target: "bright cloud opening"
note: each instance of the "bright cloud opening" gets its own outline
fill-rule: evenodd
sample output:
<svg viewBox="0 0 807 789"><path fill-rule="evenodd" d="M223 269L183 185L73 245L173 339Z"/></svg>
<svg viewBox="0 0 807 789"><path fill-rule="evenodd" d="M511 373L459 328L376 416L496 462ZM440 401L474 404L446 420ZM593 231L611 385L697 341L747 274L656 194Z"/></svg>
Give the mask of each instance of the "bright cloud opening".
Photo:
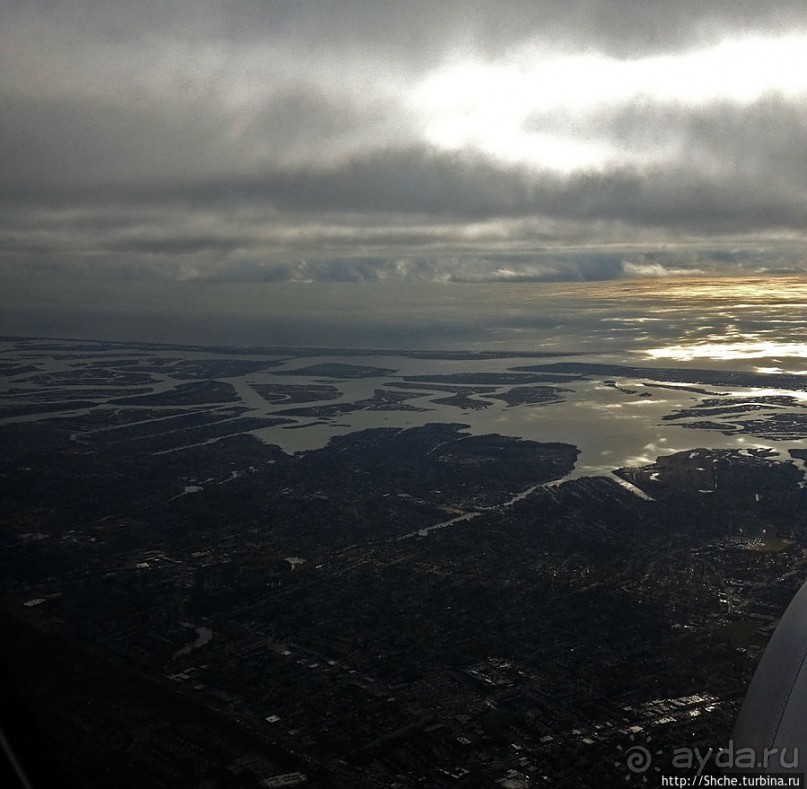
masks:
<svg viewBox="0 0 807 789"><path fill-rule="evenodd" d="M720 100L746 105L770 94L792 97L807 96L807 35L796 34L785 36L724 41L710 48L677 54L621 60L596 54L557 54L533 44L493 63L461 56L449 61L445 67L428 75L415 89L409 102L421 119L423 133L429 143L448 150L472 148L504 160L522 162L565 172L589 166L600 167L615 159L641 161L648 154L623 150L583 129L575 130L575 120L644 99L687 106L701 106ZM529 119L538 113L563 117L562 130L556 133L530 130Z"/></svg>

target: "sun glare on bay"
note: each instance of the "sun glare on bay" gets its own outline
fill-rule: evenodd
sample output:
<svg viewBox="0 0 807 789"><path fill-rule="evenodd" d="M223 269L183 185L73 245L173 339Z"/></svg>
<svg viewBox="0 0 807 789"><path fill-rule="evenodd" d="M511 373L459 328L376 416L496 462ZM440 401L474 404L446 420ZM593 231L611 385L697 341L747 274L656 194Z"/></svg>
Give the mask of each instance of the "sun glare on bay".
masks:
<svg viewBox="0 0 807 789"><path fill-rule="evenodd" d="M705 359L717 361L726 360L765 358L807 358L807 343L799 342L772 342L760 341L754 342L701 343L687 345L673 345L665 347L649 349L645 352L648 357L655 359L668 359L678 361L690 361L698 359Z"/></svg>

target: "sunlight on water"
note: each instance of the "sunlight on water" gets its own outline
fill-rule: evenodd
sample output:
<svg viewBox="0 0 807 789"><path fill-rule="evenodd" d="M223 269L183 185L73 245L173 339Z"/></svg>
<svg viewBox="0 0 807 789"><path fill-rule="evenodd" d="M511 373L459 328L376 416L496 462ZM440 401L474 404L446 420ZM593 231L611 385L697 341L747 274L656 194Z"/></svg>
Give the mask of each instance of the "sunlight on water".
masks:
<svg viewBox="0 0 807 789"><path fill-rule="evenodd" d="M690 361L698 359L721 360L792 357L801 358L807 357L807 343L801 342L731 342L727 343L698 343L690 345L674 345L660 348L648 349L645 354L654 359L670 359L680 361ZM775 368L776 372L781 369Z"/></svg>
<svg viewBox="0 0 807 789"><path fill-rule="evenodd" d="M807 301L807 283L802 277L736 279L678 280L667 283L638 283L623 293L624 303L629 306L645 300L655 303L652 312L666 319L669 337L663 338L657 326L646 340L649 347L640 351L646 358L659 361L686 362L741 362L745 360L771 360L771 363L755 367L755 371L801 373L807 358L807 324L805 308ZM789 359L790 365L781 364Z"/></svg>

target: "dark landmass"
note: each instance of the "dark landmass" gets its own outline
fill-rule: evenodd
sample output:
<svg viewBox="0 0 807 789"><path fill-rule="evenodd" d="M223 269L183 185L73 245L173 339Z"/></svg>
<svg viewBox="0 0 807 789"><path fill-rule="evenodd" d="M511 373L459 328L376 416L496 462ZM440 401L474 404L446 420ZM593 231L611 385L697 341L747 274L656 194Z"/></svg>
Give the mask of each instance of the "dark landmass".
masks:
<svg viewBox="0 0 807 789"><path fill-rule="evenodd" d="M719 430L725 434L741 433L772 440L800 440L807 437L807 416L804 412L805 406L796 398L788 396L750 396L746 398L707 399L690 408L679 409L661 418L668 421L687 419L692 419L696 421L680 422L680 426L690 428ZM764 417L757 419L735 419L735 415L764 411ZM718 421L701 417L710 417L723 418ZM802 413L793 413L791 409L799 409Z"/></svg>
<svg viewBox="0 0 807 789"><path fill-rule="evenodd" d="M314 427L320 425L328 425L332 423L323 420L314 421L302 424L290 424L282 427L285 430L293 430L304 429Z"/></svg>
<svg viewBox="0 0 807 789"><path fill-rule="evenodd" d="M766 407L777 406L792 408L807 408L804 402L793 396L781 395L753 396L750 395L746 397L738 397L728 400L720 398L714 398L702 400L698 407L703 409L718 408L725 405L740 404L762 405Z"/></svg>
<svg viewBox="0 0 807 789"><path fill-rule="evenodd" d="M139 442L127 447L127 450L162 452L174 451L222 437L235 435L287 423L286 419L266 417L217 418L202 419L197 427L186 422L181 425L173 424L169 427L161 425L153 426L148 424L107 432L100 436L94 436L96 442L111 445L119 445L129 442Z"/></svg>
<svg viewBox="0 0 807 789"><path fill-rule="evenodd" d="M544 405L564 401L564 395L569 389L547 386L525 386L523 387L515 387L503 393L490 395L490 397L504 401L510 407L521 405Z"/></svg>
<svg viewBox="0 0 807 789"><path fill-rule="evenodd" d="M29 377L24 380L25 385L50 386L68 386L73 385L96 386L136 386L153 383L154 379L150 374L138 372L122 371L104 367L105 368L84 368L77 370L43 373Z"/></svg>
<svg viewBox="0 0 807 789"><path fill-rule="evenodd" d="M621 386L615 380L604 380L603 383L606 387L612 388L623 393L631 396L648 397L652 397L652 393L645 391L641 391Z"/></svg>
<svg viewBox="0 0 807 789"><path fill-rule="evenodd" d="M399 381L386 382L386 385L399 389L411 389L416 390L422 395L426 395L431 392L438 391L457 393L483 394L496 391L497 387L489 385L482 386L438 384L432 383L430 381L421 383L397 382Z"/></svg>
<svg viewBox="0 0 807 789"><path fill-rule="evenodd" d="M473 393L464 391L459 391L452 396L439 398L432 401L436 404L451 406L466 410L478 410L490 407L493 403L489 400L474 395Z"/></svg>
<svg viewBox="0 0 807 789"><path fill-rule="evenodd" d="M423 384L428 383L455 384L475 384L501 386L506 385L540 383L555 383L570 382L573 378L578 379L583 376L577 375L573 376L569 375L556 376L548 375L530 375L511 372L502 373L490 372L474 372L472 373L459 373L440 375L415 375L403 376L403 381ZM517 369L529 369L527 368L513 368Z"/></svg>
<svg viewBox="0 0 807 789"><path fill-rule="evenodd" d="M779 441L801 440L807 438L807 414L774 413L769 415L765 419L753 420L746 420L735 423L740 431L756 437Z"/></svg>
<svg viewBox="0 0 807 789"><path fill-rule="evenodd" d="M725 435L735 434L739 429L735 423L731 422L720 422L708 420L697 420L697 421L682 423L678 426L693 429L714 430L722 432Z"/></svg>
<svg viewBox="0 0 807 789"><path fill-rule="evenodd" d="M78 400L51 403L53 402L48 402L26 405L4 405L0 410L0 414L2 418L6 418L35 415L40 414L44 415L52 412L69 411L92 408L96 407L100 403L94 401Z"/></svg>
<svg viewBox="0 0 807 789"><path fill-rule="evenodd" d="M678 391L686 391L713 396L717 395L728 396L730 393L715 393L709 390L703 388L683 385L669 385L656 382L643 381L642 385L649 388L657 388Z"/></svg>
<svg viewBox="0 0 807 789"><path fill-rule="evenodd" d="M425 388L435 391L453 392L452 396L433 400L434 404L449 405L464 409L482 409L490 407L493 399L502 400L509 406L549 404L555 402L562 402L564 398L563 394L572 390L550 386L522 386L514 387L507 391L494 394L498 387L490 385L494 379L500 384L506 385L514 380L519 383L532 380L532 376L511 376L507 374L487 373L478 374L460 374L444 376L426 380L426 376L407 376L405 382L389 384L398 388L412 387L421 389ZM430 380L466 380L467 383L456 385L442 383L432 384ZM481 378L489 383L475 386L472 382ZM413 383L414 378L424 378L423 383ZM557 380L569 381L568 377Z"/></svg>
<svg viewBox="0 0 807 789"><path fill-rule="evenodd" d="M375 389L373 397L350 402L290 409L284 409L275 413L287 416L296 416L326 418L331 418L342 414L360 411L402 411L425 412L431 409L409 405L405 401L421 396L419 393L396 392L385 389Z"/></svg>
<svg viewBox="0 0 807 789"><path fill-rule="evenodd" d="M665 415L663 419L670 420L693 417L725 415L770 409L780 407L802 409L806 407L797 398L789 396L750 396L748 397L736 397L724 399L711 398L702 401L693 407L678 409L669 415Z"/></svg>
<svg viewBox="0 0 807 789"><path fill-rule="evenodd" d="M239 399L232 385L219 381L203 381L205 382L181 384L169 391L141 396L115 399L108 402L118 405L168 406L234 402Z"/></svg>
<svg viewBox="0 0 807 789"><path fill-rule="evenodd" d="M69 407L69 401L75 399L97 398L106 399L113 397L132 396L150 392L151 388L123 388L113 387L96 389L81 387L73 389L51 389L47 388L41 389L13 388L2 393L3 398L14 399L23 399L30 403L41 401L52 401L56 399L62 399Z"/></svg>
<svg viewBox="0 0 807 789"><path fill-rule="evenodd" d="M436 404L453 406L465 410L471 409L475 410L487 408L493 405L492 401L478 396L483 395L496 391L496 387L492 386L456 385L424 383L389 382L388 385L400 389L413 389L418 390L418 396L427 396L436 392L451 392L452 396L431 400ZM430 391L421 391L425 389Z"/></svg>
<svg viewBox="0 0 807 789"><path fill-rule="evenodd" d="M551 352L518 352L496 351L378 351L382 355L399 355L417 359L430 360L437 360L441 359L450 360L468 361L502 359L519 358L553 358L586 355L580 352L563 351Z"/></svg>
<svg viewBox="0 0 807 789"><path fill-rule="evenodd" d="M537 365L514 367L514 371L541 373L566 373L571 374L616 377L649 378L664 381L702 384L713 386L736 386L754 388L767 388L804 391L807 387L804 376L792 374L767 374L725 370L711 370L688 368L660 368L607 364L561 362L547 365Z"/></svg>
<svg viewBox="0 0 807 789"><path fill-rule="evenodd" d="M266 384L251 383L250 385L265 401L273 403L302 403L316 401L334 400L340 396L339 390L331 385L316 384L300 385Z"/></svg>
<svg viewBox="0 0 807 789"><path fill-rule="evenodd" d="M229 787L259 787L262 779L304 770L315 781L319 776L314 764L276 748L261 732L238 724L223 704L211 698L205 704L187 694L177 693L177 685L169 679L140 671L132 662L116 660L108 651L100 651L71 637L60 628L50 628L36 612L24 609L24 613L0 611L3 633L17 645L14 650L3 650L3 729L33 786L72 789L103 786L119 789L198 785ZM58 672L53 671L54 656L58 656Z"/></svg>
<svg viewBox="0 0 807 789"><path fill-rule="evenodd" d="M0 336L0 340L24 344L25 348L42 351L84 351L89 352L107 349L115 352L152 351L156 349L238 355L278 355L290 357L327 356L397 356L427 360L454 360L467 361L518 358L552 358L585 355L579 352L566 351L538 352L388 349L269 346L200 346L196 345L99 341L85 342L68 338L55 338L49 341L35 338Z"/></svg>
<svg viewBox="0 0 807 789"><path fill-rule="evenodd" d="M672 413L662 417L663 420L668 421L676 420L684 418L689 418L707 416L720 416L762 410L766 410L767 406L760 404L744 404L717 408L701 408L697 406L690 409L679 409Z"/></svg>
<svg viewBox="0 0 807 789"><path fill-rule="evenodd" d="M280 361L257 361L209 359L205 360L181 360L171 366L169 375L178 379L203 379L239 376L270 369L281 363Z"/></svg>
<svg viewBox="0 0 807 789"><path fill-rule="evenodd" d="M322 449L289 455L243 431L267 424L231 400L233 387L207 379L160 394L101 404L85 414L0 425L0 546L4 559L0 596L3 723L21 754L43 786L233 789L302 784L340 789L625 786L626 772L620 761L637 726L664 755L656 764L667 775L674 747L723 747L765 642L807 572L807 498L801 466L762 450L690 449L617 474L645 495L604 476L561 481L575 467L576 447L468 432L462 423L364 430L334 438ZM378 390L365 404L399 409L426 388L455 395L492 394L455 380ZM521 386L496 395L520 402L564 391L553 386ZM693 411L702 416L727 405L719 398ZM783 429L802 414L775 413ZM793 405L781 398L765 403L775 410ZM791 449L791 458L807 461L807 450Z"/></svg>
<svg viewBox="0 0 807 789"><path fill-rule="evenodd" d="M83 414L79 417L60 417L48 419L48 424L66 430L87 433L140 423L153 423L153 430L158 431L168 422L176 418L196 416L198 417L207 414L207 408L201 407L196 409L182 408L157 408L153 409L143 408L136 408L100 407L87 414ZM228 407L226 413L239 414L243 409ZM216 414L221 414L222 410L216 409Z"/></svg>
<svg viewBox="0 0 807 789"><path fill-rule="evenodd" d="M139 350L143 349L164 348L168 346L155 343L151 344L107 341L86 341L78 339L64 338L53 338L44 340L40 338L29 337L1 336L0 340L18 343L21 350L51 351L55 352L66 351L73 353L107 351L116 352L120 351L130 352L134 349ZM194 346L185 346L188 351Z"/></svg>
<svg viewBox="0 0 807 789"><path fill-rule="evenodd" d="M292 370L276 370L272 372L276 375L321 377L346 379L353 378L378 377L391 375L397 372L395 369L336 363L320 363Z"/></svg>
<svg viewBox="0 0 807 789"><path fill-rule="evenodd" d="M697 450L619 473L656 499L644 501L606 478L577 479L509 503L513 492L566 473L575 457L575 448L492 436L465 436L457 425L363 431L334 439L327 448L290 457L247 436L139 461L77 456L78 476L50 457L59 451L59 433L43 425L26 425L29 472L7 461L3 472L14 477L0 510L7 572L2 586L11 639L1 646L15 684L67 774L79 787L103 774L108 786L259 786L262 779L298 771L316 786L374 788L381 786L490 787L505 777L551 771L553 786L572 786L595 774L601 787L624 784L624 774L613 764L630 726L640 725L667 754L682 742L711 746L725 740L761 649L803 575L805 495L798 470L760 453ZM73 489L97 469L99 490L125 469L130 486L126 498L89 510L67 502L94 500L94 491ZM183 622L201 623L214 634L205 645L180 655L189 638Z"/></svg>
<svg viewBox="0 0 807 789"><path fill-rule="evenodd" d="M109 359L107 369L128 368L134 367L138 372L158 373L179 380L193 380L240 376L271 369L282 362L274 360L255 361L224 359L181 359L174 357L154 357L144 360L121 360Z"/></svg>
<svg viewBox="0 0 807 789"><path fill-rule="evenodd" d="M771 484L784 485L789 488L797 489L803 475L793 464L779 462L769 458L771 450L714 450L699 448L659 457L655 463L641 468L619 469L616 473L653 497L678 495L682 492L703 492L719 493L719 498L731 500L733 511L745 505L758 504L757 497L760 491L766 491Z"/></svg>
<svg viewBox="0 0 807 789"><path fill-rule="evenodd" d="M228 408L220 410L184 412L179 415L144 419L141 411L140 419L135 419L137 412L130 411L122 417L118 417L119 424L109 424L103 427L103 413L110 413L115 418L115 412L94 411L86 422L76 417L51 419L47 422L56 429L71 429L71 439L79 450L104 446L115 447L122 452L171 451L213 439L287 423L286 419L275 417L241 417L246 408ZM132 417L126 422L126 416Z"/></svg>
<svg viewBox="0 0 807 789"><path fill-rule="evenodd" d="M567 445L541 444L496 436L470 437L461 434L462 425L434 425L406 430L389 428L361 431L334 438L326 448L292 457L247 435L178 451L170 451L218 434L246 420L239 419L130 439L111 446L104 438L115 431L86 433L78 446L68 431L57 428L54 422L3 425L0 430L4 444L16 450L14 461L2 467L10 492L4 501L7 518L46 499L49 503L48 520L59 533L124 512L138 513L137 540L164 545L166 539L197 542L206 528L233 517L232 507L272 519L272 530L290 552L311 548L319 523L330 526L315 538L316 545L348 545L363 533L374 538L395 536L445 520L445 507L477 508L501 503L528 486L559 477L571 470L577 451ZM178 503L176 496L202 479L213 486ZM421 513L416 520L393 516L401 508ZM307 526L301 514L310 509L321 512ZM216 466L195 471L195 458ZM238 447L236 466L230 466L230 448ZM366 508L376 513L374 517L359 517ZM39 458L37 474L29 465ZM148 510L150 525L142 520Z"/></svg>
<svg viewBox="0 0 807 789"><path fill-rule="evenodd" d="M52 355L60 360L77 360L71 366L81 367L93 364L100 366L108 365L118 368L134 367L143 368L153 367L157 371L162 365L170 364L177 361L177 357L167 356L163 357L147 356L134 351L122 349L112 353L108 352L91 353L87 352L78 354L59 352Z"/></svg>
<svg viewBox="0 0 807 789"><path fill-rule="evenodd" d="M14 376L32 373L40 372L41 368L29 365L9 364L0 365L0 376Z"/></svg>

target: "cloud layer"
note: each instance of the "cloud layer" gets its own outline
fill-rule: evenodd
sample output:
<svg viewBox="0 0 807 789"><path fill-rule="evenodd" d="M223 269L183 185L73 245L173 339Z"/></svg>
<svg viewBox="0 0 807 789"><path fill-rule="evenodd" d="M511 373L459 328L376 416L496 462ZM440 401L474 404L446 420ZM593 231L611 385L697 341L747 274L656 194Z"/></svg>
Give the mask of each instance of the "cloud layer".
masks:
<svg viewBox="0 0 807 789"><path fill-rule="evenodd" d="M803 270L807 217L807 10L802 2L685 2L590 0L497 3L257 2L140 3L128 9L101 2L43 2L7 4L0 14L0 275L7 277L65 275L125 279L328 282L417 280L462 282L614 279L618 277Z"/></svg>

